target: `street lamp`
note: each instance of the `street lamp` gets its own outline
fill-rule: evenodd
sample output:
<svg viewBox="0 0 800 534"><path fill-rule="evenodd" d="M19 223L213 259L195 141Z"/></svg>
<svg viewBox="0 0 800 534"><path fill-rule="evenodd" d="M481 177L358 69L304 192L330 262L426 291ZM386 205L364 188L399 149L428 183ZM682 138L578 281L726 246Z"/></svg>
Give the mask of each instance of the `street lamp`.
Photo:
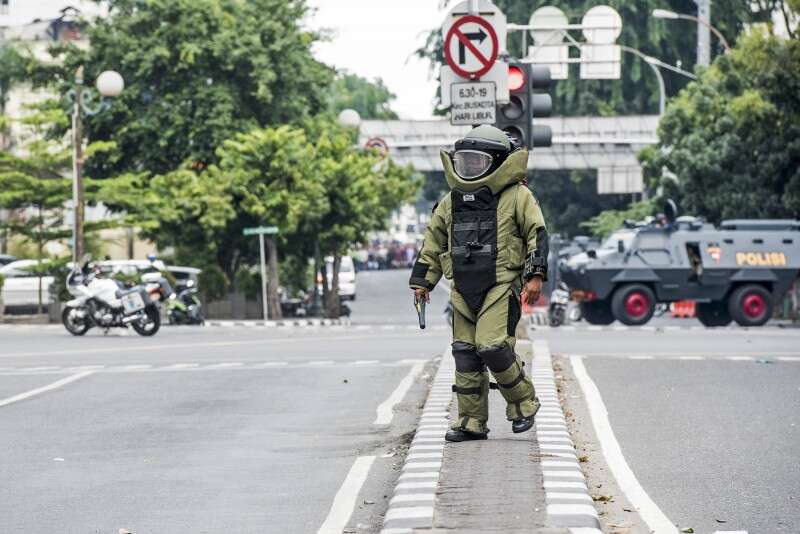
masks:
<svg viewBox="0 0 800 534"><path fill-rule="evenodd" d="M79 67L75 74L74 88L69 91L66 96L71 101L72 107L73 174L73 261L76 266L84 252L84 232L83 228L84 210L84 200L82 180L82 166L83 162L82 145L83 138L82 129L82 115L93 116L106 110L111 107L110 99L119 96L124 88L124 80L118 72L110 70L102 72L96 80L95 86L97 91L102 97L99 102L95 102L95 96L92 89L84 86L83 73L83 67Z"/></svg>
<svg viewBox="0 0 800 534"><path fill-rule="evenodd" d="M650 66L657 78L660 92L659 105L659 116L664 115L666 96L665 82L659 68L665 68L673 71L695 80L698 78L695 75L689 72L664 62L656 58L647 55L636 49L622 45L620 48L624 51L636 55L644 61Z"/></svg>
<svg viewBox="0 0 800 534"><path fill-rule="evenodd" d="M703 26L715 34L722 44L726 53L730 52L730 45L722 34L718 29L711 25L707 18L700 17L679 13L664 9L653 9L652 16L657 19L673 20L677 19L681 19L693 21ZM699 42L698 47L697 63L708 67L708 59ZM702 11L708 12L710 8L706 1L697 3ZM698 29L698 40L701 41L701 33ZM707 44L708 38L706 33L705 39Z"/></svg>

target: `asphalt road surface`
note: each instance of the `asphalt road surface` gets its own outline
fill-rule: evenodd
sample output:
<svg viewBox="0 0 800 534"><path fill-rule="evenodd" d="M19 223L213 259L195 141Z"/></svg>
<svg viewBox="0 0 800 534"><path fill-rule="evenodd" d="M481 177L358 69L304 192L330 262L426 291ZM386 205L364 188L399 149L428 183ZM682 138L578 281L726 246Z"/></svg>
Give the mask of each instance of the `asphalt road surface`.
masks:
<svg viewBox="0 0 800 534"><path fill-rule="evenodd" d="M355 528L357 532L377 532L397 475L395 452L407 442L427 390L426 375L450 337L442 319L432 316L427 331L419 332L406 283L408 272L361 273L352 324L346 327L228 328L166 327L151 339L120 331L74 338L58 327L13 326L0 329L0 532L5 534L50 532L69 533L116 533L121 527L135 533L215 533L316 532L323 526Z"/></svg>
<svg viewBox="0 0 800 534"><path fill-rule="evenodd" d="M648 496L678 530L691 529L696 533L733 532L792 534L800 532L800 410L800 329L766 327L758 329L714 329L680 328L674 326L643 329L614 327L588 330L584 325L565 331L556 329L533 332L537 338L547 340L553 352L569 358L574 369L577 356L598 390L625 461Z"/></svg>

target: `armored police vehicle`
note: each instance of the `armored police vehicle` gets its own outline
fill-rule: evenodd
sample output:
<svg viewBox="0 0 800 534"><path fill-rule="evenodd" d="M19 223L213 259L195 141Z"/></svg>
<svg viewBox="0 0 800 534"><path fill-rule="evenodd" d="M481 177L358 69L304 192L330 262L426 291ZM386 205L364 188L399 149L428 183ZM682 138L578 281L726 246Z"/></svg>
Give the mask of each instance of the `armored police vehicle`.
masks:
<svg viewBox="0 0 800 534"><path fill-rule="evenodd" d="M583 291L585 299L581 304L584 319L593 324L609 324L616 320L628 325L643 325L653 316L656 304L684 300L696 300L696 316L705 326L725 326L734 321L743 326L760 326L767 322L772 314L774 304L798 278L800 271L800 220L725 220L719 228L694 217L676 217L673 203L664 220L647 224L629 224L614 233L597 249L573 256L560 266L560 276L571 289Z"/></svg>

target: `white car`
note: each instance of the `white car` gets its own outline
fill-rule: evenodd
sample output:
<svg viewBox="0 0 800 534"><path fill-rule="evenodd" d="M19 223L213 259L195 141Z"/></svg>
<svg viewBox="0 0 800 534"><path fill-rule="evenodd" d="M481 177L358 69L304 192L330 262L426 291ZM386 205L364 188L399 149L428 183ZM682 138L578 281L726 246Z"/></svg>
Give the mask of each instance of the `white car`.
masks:
<svg viewBox="0 0 800 534"><path fill-rule="evenodd" d="M353 261L350 256L343 256L341 260L338 279L339 283L339 294L342 299L347 300L356 300L356 274ZM329 274L333 272L333 257L326 257L326 270ZM318 291L322 291L322 281L321 274L318 274Z"/></svg>
<svg viewBox="0 0 800 534"><path fill-rule="evenodd" d="M41 279L41 300L43 307L47 307L50 301L49 287L55 279L51 276L38 277L32 274L30 269L38 264L38 260L16 260L0 268L0 274L4 279L2 290L2 300L7 310L14 307L34 308L38 306L40 282Z"/></svg>

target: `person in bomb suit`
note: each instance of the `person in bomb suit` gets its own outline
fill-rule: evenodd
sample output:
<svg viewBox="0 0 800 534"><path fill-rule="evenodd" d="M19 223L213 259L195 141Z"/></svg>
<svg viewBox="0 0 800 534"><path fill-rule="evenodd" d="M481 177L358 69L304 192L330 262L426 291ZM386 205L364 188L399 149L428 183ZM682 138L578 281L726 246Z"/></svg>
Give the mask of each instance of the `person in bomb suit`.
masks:
<svg viewBox="0 0 800 534"><path fill-rule="evenodd" d="M481 125L456 142L453 151L440 153L447 182L451 189L434 207L421 249L413 266L409 284L415 293L415 298L430 301L430 293L442 277L452 280L453 330L452 351L456 368L453 390L457 395L458 416L445 436L448 441L462 441L487 438L488 396L490 386L497 387L507 403L506 414L515 434L531 429L539 405L532 382L525 374L522 360L515 353L515 330L521 315L520 299L532 305L539 297L547 272L548 238L542 213L537 201L526 184L528 151L502 131L492 126ZM490 384L487 368L497 383Z"/></svg>

